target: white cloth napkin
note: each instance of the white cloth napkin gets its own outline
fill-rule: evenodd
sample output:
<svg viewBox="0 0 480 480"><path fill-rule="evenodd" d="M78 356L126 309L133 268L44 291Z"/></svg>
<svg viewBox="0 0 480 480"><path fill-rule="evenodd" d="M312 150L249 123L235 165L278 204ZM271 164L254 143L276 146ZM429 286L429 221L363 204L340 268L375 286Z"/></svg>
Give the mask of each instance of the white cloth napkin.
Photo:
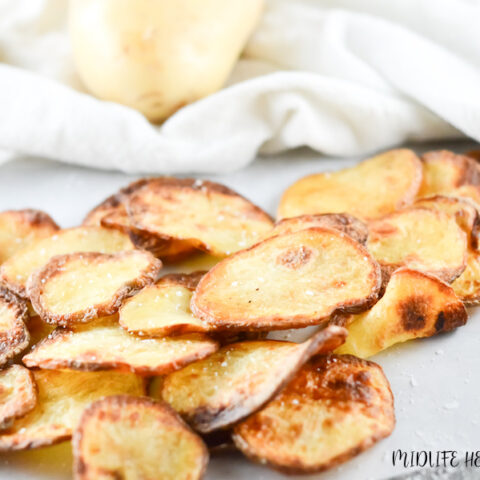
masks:
<svg viewBox="0 0 480 480"><path fill-rule="evenodd" d="M429 140L466 135L480 141L480 0L269 0L262 20L225 88L217 93L180 110L161 126L152 126L141 114L127 107L98 100L84 91L73 67L65 21L66 0L0 0L0 93L0 149L5 159L11 154L29 154L97 168L153 173L216 172L238 169L252 161L258 152L266 154L306 145L330 156L362 155L407 141Z"/></svg>

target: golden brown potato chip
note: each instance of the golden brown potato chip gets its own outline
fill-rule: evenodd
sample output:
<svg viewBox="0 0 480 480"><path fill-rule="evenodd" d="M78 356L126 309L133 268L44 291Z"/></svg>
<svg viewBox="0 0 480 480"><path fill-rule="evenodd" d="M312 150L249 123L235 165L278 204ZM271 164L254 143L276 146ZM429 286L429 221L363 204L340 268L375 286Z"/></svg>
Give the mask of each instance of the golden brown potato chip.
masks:
<svg viewBox="0 0 480 480"><path fill-rule="evenodd" d="M30 338L29 333L25 324L28 318L28 309L25 303L4 287L0 286L0 366L2 366L8 361L24 350L28 347Z"/></svg>
<svg viewBox="0 0 480 480"><path fill-rule="evenodd" d="M377 364L348 356L329 355L316 357L304 366L279 395L264 408L235 427L233 437L236 446L248 457L287 473L310 473L322 471L344 462L391 434L395 424L393 398L388 381Z"/></svg>
<svg viewBox="0 0 480 480"><path fill-rule="evenodd" d="M58 226L48 214L37 210L28 209L24 210L13 210L0 212L0 264L4 262L18 251L31 242L43 238L48 237L55 233L59 228Z"/></svg>
<svg viewBox="0 0 480 480"><path fill-rule="evenodd" d="M123 395L109 397L96 401L85 410L73 438L74 466L74 479L79 480L96 480L100 478L118 478L133 480L197 480L203 477L208 461L208 452L200 437L194 434L168 405L146 398L140 398Z"/></svg>
<svg viewBox="0 0 480 480"><path fill-rule="evenodd" d="M352 354L362 358L367 358L395 344L416 338L429 337L439 333L449 331L465 324L468 316L464 305L457 297L452 287L435 277L411 269L398 269L391 277L383 297L369 311L354 316L348 323L348 336L346 342L337 349L337 353Z"/></svg>
<svg viewBox="0 0 480 480"><path fill-rule="evenodd" d="M402 266L410 268L435 275L449 283L459 276L465 268L466 264L467 242L466 235L458 225L455 219L444 212L422 208L410 208L389 215L381 219L369 223L370 234L367 244L370 251L382 267L385 283L393 271Z"/></svg>
<svg viewBox="0 0 480 480"><path fill-rule="evenodd" d="M191 246L218 256L225 256L254 244L273 228L273 223L270 217L258 207L228 188L212 182L189 179L179 179L163 177L154 179L131 195L127 201L127 212L134 227L166 239L187 241Z"/></svg>
<svg viewBox="0 0 480 480"><path fill-rule="evenodd" d="M480 254L476 251L469 250L467 257L467 263L465 271L452 283L452 287L456 294L466 305L471 306L480 305Z"/></svg>
<svg viewBox="0 0 480 480"><path fill-rule="evenodd" d="M13 365L5 369L0 371L0 430L10 427L15 419L25 415L35 407L37 400L37 392L32 373L24 367L19 365Z"/></svg>
<svg viewBox="0 0 480 480"><path fill-rule="evenodd" d="M213 330L278 330L320 324L337 311L358 312L369 308L377 299L381 282L380 268L367 251L350 237L338 231L317 227L271 238L220 262L201 279L192 299L191 307L194 314L209 324Z"/></svg>
<svg viewBox="0 0 480 480"><path fill-rule="evenodd" d="M154 285L150 285L125 302L119 310L119 324L132 334L151 336L159 336L176 335L197 332L206 332L210 329L207 324L195 317L190 310L190 301L194 289L205 272L199 272L188 275L172 274L164 277Z"/></svg>
<svg viewBox="0 0 480 480"><path fill-rule="evenodd" d="M464 185L480 185L480 167L475 160L467 156L458 154L445 150L428 152L422 156L423 164L423 180L418 196L422 197L448 193L455 189Z"/></svg>
<svg viewBox="0 0 480 480"><path fill-rule="evenodd" d="M157 339L136 337L128 333L119 326L116 316L97 320L85 325L79 325L72 329L67 330L62 328L57 329L46 339L39 344L28 354L23 357L24 364L28 367L38 367L48 369L67 369L89 371L102 370L130 371L142 375L163 375L178 369L194 361L205 357L215 352L218 348L218 344L211 339L201 334Z"/></svg>
<svg viewBox="0 0 480 480"><path fill-rule="evenodd" d="M398 149L385 152L360 163L354 167L334 172L311 175L299 180L286 190L281 200L278 212L280 218L294 217L306 214L339 213L349 213L361 219L376 219L412 203L419 189L422 177L422 165L419 159L413 151L405 149Z"/></svg>
<svg viewBox="0 0 480 480"><path fill-rule="evenodd" d="M26 295L25 285L30 275L36 270L44 265L54 256L77 252L88 252L113 253L133 249L134 246L127 235L115 230L91 226L93 227L80 227L63 230L47 238L34 241L18 252L3 264L0 269L0 280L21 297Z"/></svg>
<svg viewBox="0 0 480 480"><path fill-rule="evenodd" d="M273 236L287 233L291 233L313 227L324 227L338 230L348 235L361 244L365 244L368 237L368 228L366 224L352 215L340 213L332 214L309 215L303 215L296 217L285 218L276 223L273 230L265 238L269 238Z"/></svg>
<svg viewBox="0 0 480 480"><path fill-rule="evenodd" d="M162 266L161 262L146 251L132 250L113 254L106 254L93 252L68 254L54 257L43 267L35 272L27 281L27 292L34 308L45 322L66 326L76 323L87 322L100 317L115 314L124 300L145 286L155 281Z"/></svg>
<svg viewBox="0 0 480 480"><path fill-rule="evenodd" d="M297 343L269 340L234 343L224 347L206 359L193 363L181 370L168 375L164 380L160 396L171 405L196 430L202 433L206 433L232 425L260 408L286 384L309 358L318 353L329 353L344 342L347 334L346 329L330 325L305 342Z"/></svg>
<svg viewBox="0 0 480 480"><path fill-rule="evenodd" d="M68 440L76 427L83 411L90 403L105 396L123 394L144 395L145 391L144 380L132 374L109 372L76 372L39 370L32 372L38 389L38 399L35 408L23 417L15 421L12 427L0 433L0 451L22 450L42 447Z"/></svg>

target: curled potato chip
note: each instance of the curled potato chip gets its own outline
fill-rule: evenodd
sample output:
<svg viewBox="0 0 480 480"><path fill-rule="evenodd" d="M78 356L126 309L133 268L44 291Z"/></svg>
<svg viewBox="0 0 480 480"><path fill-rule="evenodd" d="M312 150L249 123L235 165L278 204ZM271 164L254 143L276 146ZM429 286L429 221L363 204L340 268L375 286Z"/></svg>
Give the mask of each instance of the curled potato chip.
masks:
<svg viewBox="0 0 480 480"><path fill-rule="evenodd" d="M208 461L208 452L202 440L190 430L168 405L150 399L123 395L109 397L96 401L85 410L73 438L74 466L74 479L79 480L96 480L100 478L117 478L149 480L195 480L203 477Z"/></svg>
<svg viewBox="0 0 480 480"><path fill-rule="evenodd" d="M20 296L26 296L26 283L30 275L36 270L44 265L54 256L77 252L89 252L114 253L135 248L128 236L121 232L105 228L90 226L92 227L80 227L62 230L47 238L34 241L16 253L0 267L0 279L12 290Z"/></svg>
<svg viewBox="0 0 480 480"><path fill-rule="evenodd" d="M166 177L152 179L145 185L127 199L127 212L134 227L166 239L181 240L189 243L192 247L209 252L217 256L225 256L256 243L272 228L273 223L270 217L258 207L228 188L212 182L189 179L178 179Z"/></svg>
<svg viewBox="0 0 480 480"><path fill-rule="evenodd" d="M190 310L190 301L194 289L205 272L199 272L188 275L172 274L164 277L154 285L150 285L125 302L119 310L119 322L121 326L131 333L139 335L158 336L176 335L195 332L205 332L209 330L208 325L195 317Z"/></svg>
<svg viewBox="0 0 480 480"><path fill-rule="evenodd" d="M480 305L480 254L476 251L469 250L467 257L467 262L465 271L452 283L452 287L456 294L466 305L471 306Z"/></svg>
<svg viewBox="0 0 480 480"><path fill-rule="evenodd" d="M0 264L4 262L18 251L33 241L50 236L60 229L58 226L48 214L37 210L28 209L24 210L13 210L0 212Z"/></svg>
<svg viewBox="0 0 480 480"><path fill-rule="evenodd" d="M192 298L191 307L194 314L209 324L212 329L223 330L278 330L320 324L337 311L358 312L369 308L377 299L381 282L380 268L364 248L348 236L337 231L318 227L271 238L221 261L201 279Z"/></svg>
<svg viewBox="0 0 480 480"><path fill-rule="evenodd" d="M68 330L60 328L56 330L29 353L23 357L24 364L28 367L38 367L48 369L67 369L88 371L101 370L129 371L144 375L163 375L178 369L194 361L205 357L215 352L218 348L218 343L202 334L174 337L167 337L159 339L147 338L143 339L129 334L119 326L116 317L107 317L84 325L80 325Z"/></svg>
<svg viewBox="0 0 480 480"><path fill-rule="evenodd" d="M449 283L459 276L465 268L466 264L467 243L465 234L459 226L454 218L441 211L422 208L410 208L389 215L381 219L369 223L370 234L367 244L370 251L382 267L385 282L394 270L403 266L435 275Z"/></svg>
<svg viewBox="0 0 480 480"><path fill-rule="evenodd" d="M93 252L75 253L53 257L47 264L32 275L27 283L27 292L34 308L45 321L65 326L74 323L87 322L100 317L115 314L125 298L155 281L162 265L160 261L147 252L138 250L133 250L112 254L105 254Z"/></svg>
<svg viewBox="0 0 480 480"><path fill-rule="evenodd" d="M37 403L34 409L21 418L16 420L10 428L0 433L0 451L22 450L42 447L55 444L69 439L77 425L83 411L91 402L105 396L122 394L141 395L145 393L144 380L132 374L109 372L76 372L39 370L33 372L38 391Z"/></svg>
<svg viewBox="0 0 480 480"><path fill-rule="evenodd" d="M330 325L305 342L299 344L295 343L270 340L234 343L226 346L206 359L194 363L177 372L168 375L164 380L160 396L171 405L197 432L206 433L232 425L260 408L286 384L312 355L330 352L346 340L346 329Z"/></svg>
<svg viewBox="0 0 480 480"><path fill-rule="evenodd" d="M391 434L395 424L393 398L388 381L377 364L348 356L329 355L316 357L304 366L278 396L261 410L234 427L233 438L236 446L248 457L287 473L310 473L322 471L344 462Z"/></svg>
<svg viewBox="0 0 480 480"><path fill-rule="evenodd" d="M422 177L422 165L419 159L413 151L404 149L388 151L362 162L353 167L335 172L317 174L308 176L299 180L286 190L281 200L278 212L280 218L294 217L306 214L337 213L347 212L361 219L373 219L381 217L411 203L414 199L419 189Z"/></svg>
<svg viewBox="0 0 480 480"><path fill-rule="evenodd" d="M366 224L355 217L351 215L343 213L330 214L311 215L303 215L296 217L285 218L276 223L273 230L268 234L266 238L281 234L290 233L314 227L324 227L338 230L348 235L356 241L362 244L366 243L368 236L368 228Z"/></svg>
<svg viewBox="0 0 480 480"><path fill-rule="evenodd" d="M30 336L25 323L28 318L28 309L25 303L7 289L0 286L0 366L3 366L8 361L27 348L30 340Z"/></svg>
<svg viewBox="0 0 480 480"><path fill-rule="evenodd" d="M21 417L29 412L35 407L37 400L37 392L32 373L24 367L19 365L13 365L0 371L0 430L4 429L12 425L14 419Z"/></svg>
<svg viewBox="0 0 480 480"><path fill-rule="evenodd" d="M352 354L365 359L395 344L412 339L432 336L439 333L449 331L465 324L468 316L464 305L457 297L452 287L435 277L424 274L418 271L407 269L398 269L391 277L383 297L369 311L354 316L348 323L347 329L349 333L346 342L337 349L336 353Z"/></svg>

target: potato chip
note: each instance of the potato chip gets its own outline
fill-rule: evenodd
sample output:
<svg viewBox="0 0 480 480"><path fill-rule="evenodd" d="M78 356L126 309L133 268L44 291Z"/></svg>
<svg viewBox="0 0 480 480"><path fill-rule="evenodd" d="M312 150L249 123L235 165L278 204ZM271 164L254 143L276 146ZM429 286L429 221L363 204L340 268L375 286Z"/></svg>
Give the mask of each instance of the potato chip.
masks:
<svg viewBox="0 0 480 480"><path fill-rule="evenodd" d="M196 430L202 433L206 433L232 425L260 408L286 384L309 358L317 353L329 353L345 341L347 331L340 327L330 325L305 342L299 344L295 343L270 340L234 343L224 347L206 359L194 363L177 372L168 375L164 380L160 396L171 405Z"/></svg>
<svg viewBox="0 0 480 480"><path fill-rule="evenodd" d="M354 316L348 323L347 329L349 333L346 342L337 349L337 353L352 354L362 358L367 358L395 344L417 338L428 337L454 329L465 324L468 317L467 312L463 304L457 297L452 287L435 277L411 269L398 269L391 277L383 297L369 311Z"/></svg>
<svg viewBox="0 0 480 480"><path fill-rule="evenodd" d="M188 275L174 274L165 276L158 282L145 288L136 295L125 302L119 310L119 322L121 326L131 333L139 335L158 336L176 335L195 332L208 332L209 326L195 317L190 310L190 303L193 291L198 282L205 272L198 272Z"/></svg>
<svg viewBox="0 0 480 480"><path fill-rule="evenodd" d="M116 316L103 318L85 325L79 325L71 329L58 328L46 339L39 344L28 354L23 357L24 364L28 367L38 367L48 369L67 369L88 371L101 370L130 371L142 375L163 375L178 369L196 360L201 359L215 352L218 348L218 343L202 334L154 339L136 337L128 333L119 326Z"/></svg>
<svg viewBox="0 0 480 480"><path fill-rule="evenodd" d="M0 269L0 280L6 283L8 287L20 296L26 296L26 283L29 276L36 270L44 265L54 256L77 252L87 252L114 253L135 248L128 236L118 231L97 227L78 227L70 229L62 230L48 238L34 241L18 252L3 264Z"/></svg>
<svg viewBox="0 0 480 480"><path fill-rule="evenodd" d="M272 229L273 222L267 214L247 200L228 188L212 182L189 179L179 179L163 177L154 179L130 196L127 201L127 211L133 226L141 230L168 239L187 241L192 247L206 251L216 256L225 256L254 244Z"/></svg>
<svg viewBox="0 0 480 480"><path fill-rule="evenodd" d="M268 234L266 238L281 234L290 233L314 227L324 227L338 230L348 235L356 241L362 244L366 243L368 236L368 228L366 224L355 217L351 215L342 213L332 214L309 215L303 215L296 217L285 218L276 223L273 230Z"/></svg>
<svg viewBox="0 0 480 480"><path fill-rule="evenodd" d="M412 203L419 189L422 177L422 164L414 152L405 148L388 151L362 162L353 167L335 172L324 173L307 176L299 180L286 190L281 200L278 212L280 218L294 217L306 214L339 213L349 213L361 219L376 219Z"/></svg>
<svg viewBox="0 0 480 480"><path fill-rule="evenodd" d="M59 228L58 226L48 214L37 210L27 209L25 210L13 210L0 212L0 264L4 262L18 251L33 241L50 236L56 232Z"/></svg>
<svg viewBox="0 0 480 480"><path fill-rule="evenodd" d="M191 306L193 314L208 323L214 330L277 330L321 324L337 311L358 312L369 308L377 299L381 283L380 268L367 251L350 237L338 231L317 227L271 238L221 261L201 279L192 299Z"/></svg>
<svg viewBox="0 0 480 480"><path fill-rule="evenodd" d="M465 268L466 264L467 242L466 235L458 225L455 219L443 212L422 208L410 208L389 215L381 219L369 223L370 234L367 244L370 251L382 267L385 283L393 271L402 266L432 274L449 283L459 276Z"/></svg>
<svg viewBox="0 0 480 480"><path fill-rule="evenodd" d="M12 427L0 433L0 451L20 450L38 448L69 440L78 423L84 409L92 402L105 396L122 394L139 395L144 395L145 391L144 381L135 375L115 372L76 372L39 370L32 372L38 389L38 397L36 407L23 417L15 421Z"/></svg>
<svg viewBox="0 0 480 480"><path fill-rule="evenodd" d="M0 286L0 366L2 366L18 354L28 347L30 338L29 333L25 324L28 318L28 310L26 304L17 297L11 292L5 288Z"/></svg>
<svg viewBox="0 0 480 480"><path fill-rule="evenodd" d="M93 252L68 254L54 257L43 267L35 272L27 281L27 292L34 308L45 322L67 326L74 323L87 322L100 317L115 314L124 300L145 286L155 282L162 265L160 261L147 252L138 250L132 250L113 254L106 254Z"/></svg>
<svg viewBox="0 0 480 480"><path fill-rule="evenodd" d="M13 365L0 371L0 430L10 427L15 419L25 415L35 407L37 400L37 392L32 373L24 367L19 365Z"/></svg>
<svg viewBox="0 0 480 480"><path fill-rule="evenodd" d="M261 462L286 473L311 473L325 470L344 462L391 434L395 424L393 398L388 381L377 364L348 356L329 355L316 357L304 366L280 394L263 409L234 427L233 438L236 446L250 459Z"/></svg>
<svg viewBox="0 0 480 480"><path fill-rule="evenodd" d="M480 305L480 252L469 250L467 257L467 262L465 271L452 283L452 287L456 294L466 305L471 306Z"/></svg>
<svg viewBox="0 0 480 480"><path fill-rule="evenodd" d="M74 480L96 480L100 478L119 478L145 480L193 480L202 478L208 462L208 452L202 440L190 430L168 405L150 399L123 395L109 397L96 401L85 410L73 438L74 466Z"/></svg>

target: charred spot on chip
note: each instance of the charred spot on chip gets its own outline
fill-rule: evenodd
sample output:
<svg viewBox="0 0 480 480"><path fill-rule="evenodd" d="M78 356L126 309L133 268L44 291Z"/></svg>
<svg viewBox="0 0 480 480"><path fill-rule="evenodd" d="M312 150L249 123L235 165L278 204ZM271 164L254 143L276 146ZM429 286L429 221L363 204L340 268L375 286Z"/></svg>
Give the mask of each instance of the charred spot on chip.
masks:
<svg viewBox="0 0 480 480"><path fill-rule="evenodd" d="M281 253L277 258L277 263L291 269L298 269L310 261L314 255L314 249L304 246L299 246L297 247L291 248L286 251Z"/></svg>
<svg viewBox="0 0 480 480"><path fill-rule="evenodd" d="M402 301L398 306L405 330L415 330L423 328L425 325L425 317L426 317L429 299L424 296L419 295L417 296L412 296Z"/></svg>

